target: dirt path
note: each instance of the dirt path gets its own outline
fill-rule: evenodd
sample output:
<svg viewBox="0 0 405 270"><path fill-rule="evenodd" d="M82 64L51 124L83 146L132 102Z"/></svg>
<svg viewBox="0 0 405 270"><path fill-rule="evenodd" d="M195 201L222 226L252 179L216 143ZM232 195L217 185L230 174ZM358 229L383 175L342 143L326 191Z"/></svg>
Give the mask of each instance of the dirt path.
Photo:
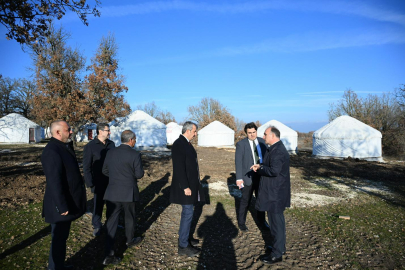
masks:
<svg viewBox="0 0 405 270"><path fill-rule="evenodd" d="M124 250L125 242L124 229L118 230L117 241L117 255L125 258L121 264L114 269L269 269L258 258L265 253L270 235L258 229L253 218L255 214L254 206L250 208L247 220L248 232L242 233L237 229L236 208L239 204L240 193L235 187L234 149L197 148L201 175L210 202L197 211L194 237L200 240L202 251L201 256L194 258L186 258L177 256L177 234L181 208L177 205L170 205L168 199L172 168L170 154L164 153L143 152L145 176L139 183L141 190L141 200L137 208L138 218L137 233L146 237L140 246ZM405 174L405 168L402 164L390 163L382 164L350 161L328 161L312 159L308 152L291 158L291 167L293 207L310 207L349 198L365 190L371 192L382 191L381 187L375 187L376 181L383 181L386 192L377 193L384 199L403 206L404 190L404 185L398 185ZM32 148L3 153L0 156L0 208L17 208L21 205L42 201L45 184L45 179L39 161L42 148ZM345 268L344 262L334 260L317 227L309 223L302 222L287 211L286 215L287 231L287 253L281 263L271 269L334 269ZM104 254L104 234L97 238L93 238L90 218L86 216L76 222L69 241L81 242L80 250L68 250L68 260L79 269L104 269L101 264ZM383 267L384 261L374 261L373 265ZM373 180L368 186L366 181L359 181L360 178ZM88 192L89 206L90 210L92 194ZM358 260L369 260L365 255ZM80 161L81 149L77 150Z"/></svg>

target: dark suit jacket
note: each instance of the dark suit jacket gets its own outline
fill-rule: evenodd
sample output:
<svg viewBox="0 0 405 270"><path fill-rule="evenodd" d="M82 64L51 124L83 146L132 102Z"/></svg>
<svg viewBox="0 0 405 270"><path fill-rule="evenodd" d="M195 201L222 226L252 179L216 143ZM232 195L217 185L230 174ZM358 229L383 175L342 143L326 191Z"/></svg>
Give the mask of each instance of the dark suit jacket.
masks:
<svg viewBox="0 0 405 270"><path fill-rule="evenodd" d="M84 148L83 162L83 166L84 178L87 186L92 188L92 192L97 193L103 194L108 184L108 180L109 178L102 173L102 169L105 159L107 152L115 147L115 143L107 138L104 145L97 137L88 143Z"/></svg>
<svg viewBox="0 0 405 270"><path fill-rule="evenodd" d="M282 213L286 207L290 207L291 196L290 175L290 169L289 167L290 163L289 154L281 140L268 148L264 157L263 165L257 171L261 176L258 198L256 202L255 208L260 211L268 211L271 213Z"/></svg>
<svg viewBox="0 0 405 270"><path fill-rule="evenodd" d="M105 200L116 202L132 202L139 201L139 189L136 181L144 176L144 172L141 158L141 154L126 144L121 144L119 147L109 150L104 163L102 171L106 176L109 176L109 183L105 192L104 199Z"/></svg>
<svg viewBox="0 0 405 270"><path fill-rule="evenodd" d="M170 192L170 202L175 204L188 205L198 202L198 193L200 196L200 202L206 201L200 180L199 173L197 154L194 148L183 135L180 135L178 139L173 143L171 151L172 151L173 174ZM186 196L184 192L186 188L191 188L191 196Z"/></svg>
<svg viewBox="0 0 405 270"><path fill-rule="evenodd" d="M66 144L52 137L49 142L43 150L41 158L42 167L46 177L46 186L44 198L42 215L47 223L55 223L75 220L84 214L86 209L86 192L84 184L73 148L70 144ZM68 215L62 217L61 213L69 211Z"/></svg>
<svg viewBox="0 0 405 270"><path fill-rule="evenodd" d="M254 164L254 160L250 144L248 138L240 140L236 145L235 160L236 176L236 180L242 179L244 181L244 185L250 186L252 183L252 179L254 172L249 168ZM261 149L262 154L263 158L267 149L265 142L262 138L257 138Z"/></svg>

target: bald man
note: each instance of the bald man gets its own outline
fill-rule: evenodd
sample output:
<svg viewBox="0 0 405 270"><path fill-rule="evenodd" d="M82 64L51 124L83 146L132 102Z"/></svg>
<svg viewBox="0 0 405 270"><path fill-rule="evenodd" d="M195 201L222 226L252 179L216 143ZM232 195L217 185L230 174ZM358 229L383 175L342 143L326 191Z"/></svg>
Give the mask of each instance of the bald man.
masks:
<svg viewBox="0 0 405 270"><path fill-rule="evenodd" d="M70 227L72 221L82 216L86 209L86 193L84 184L73 147L70 143L71 141L72 131L68 123L62 120L56 120L51 125L51 131L52 137L42 152L41 161L46 178L46 186L43 204L42 216L45 217L45 222L50 223L52 235L48 265L48 269L52 270L67 269L73 269L73 266L65 266L64 262L66 254L66 241L69 235Z"/></svg>

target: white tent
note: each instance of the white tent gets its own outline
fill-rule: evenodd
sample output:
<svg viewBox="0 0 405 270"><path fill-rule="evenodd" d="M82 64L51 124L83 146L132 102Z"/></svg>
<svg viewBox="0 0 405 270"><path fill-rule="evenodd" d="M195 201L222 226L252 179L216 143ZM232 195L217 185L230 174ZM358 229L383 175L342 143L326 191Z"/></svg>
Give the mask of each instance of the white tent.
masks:
<svg viewBox="0 0 405 270"><path fill-rule="evenodd" d="M0 118L0 142L11 143L21 143L40 142L43 138L43 129L39 125L19 114L15 113L12 113Z"/></svg>
<svg viewBox="0 0 405 270"><path fill-rule="evenodd" d="M290 154L296 154L297 152L298 138L298 133L289 127L282 123L276 120L271 120L259 127L257 131L258 137L262 138L266 129L270 126L274 126L276 128L280 131L280 138L287 150Z"/></svg>
<svg viewBox="0 0 405 270"><path fill-rule="evenodd" d="M83 126L83 129L76 134L76 141L81 142L87 142L94 139L97 135L96 128L97 128L97 124L93 123L89 124L87 124Z"/></svg>
<svg viewBox="0 0 405 270"><path fill-rule="evenodd" d="M198 133L198 146L209 147L234 147L234 131L225 125L218 121L213 121L213 122L201 129Z"/></svg>
<svg viewBox="0 0 405 270"><path fill-rule="evenodd" d="M172 145L175 140L179 138L179 134L180 136L182 133L182 128L183 126L176 124L178 123L172 122L168 122L170 123L166 124L166 128L167 144Z"/></svg>
<svg viewBox="0 0 405 270"><path fill-rule="evenodd" d="M130 114L120 121L110 127L111 133L110 138L115 144L117 146L121 144L121 133L125 130L132 130L136 135L136 143L135 147L139 149L162 147L166 147L167 140L166 137L166 126L162 123L146 113L140 110L136 110Z"/></svg>
<svg viewBox="0 0 405 270"><path fill-rule="evenodd" d="M350 116L340 116L328 124L314 132L313 137L313 156L321 158L345 158L349 157L363 159L367 160L382 161L382 146L381 148L382 135L379 131Z"/></svg>

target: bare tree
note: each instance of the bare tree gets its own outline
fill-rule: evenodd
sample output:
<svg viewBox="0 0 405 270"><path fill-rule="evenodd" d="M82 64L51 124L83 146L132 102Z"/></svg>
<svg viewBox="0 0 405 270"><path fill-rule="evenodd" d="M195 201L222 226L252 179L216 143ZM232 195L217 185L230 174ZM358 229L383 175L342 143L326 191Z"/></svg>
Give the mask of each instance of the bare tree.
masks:
<svg viewBox="0 0 405 270"><path fill-rule="evenodd" d="M356 93L349 89L344 94L342 99L338 102L330 105L329 114L329 120L331 121L342 115L348 115L361 121L382 132L383 136L383 149L386 153L397 154L405 149L405 141L402 134L405 130L403 124L401 124L401 116L403 113L401 110L400 104L395 96L389 93L385 93L380 96L372 95L371 94L364 98L358 97Z"/></svg>
<svg viewBox="0 0 405 270"><path fill-rule="evenodd" d="M14 92L16 88L17 84L16 80L6 77L5 78L1 77L0 80L0 117L2 117L10 113L14 112Z"/></svg>
<svg viewBox="0 0 405 270"><path fill-rule="evenodd" d="M6 34L7 39L14 39L21 44L29 44L38 41L44 41L44 37L48 35L50 28L49 28L51 21L55 18L59 20L69 11L76 13L80 20L86 25L88 26L87 15L92 14L95 16L100 16L100 12L96 9L100 6L100 0L94 0L92 7L86 4L87 0L18 0L0 0L0 23L4 25L8 31Z"/></svg>
<svg viewBox="0 0 405 270"><path fill-rule="evenodd" d="M166 124L170 122L174 122L176 121L174 116L168 111L164 111L159 108L155 103L154 100L153 102L142 105L138 105L136 108L136 109L141 110L145 112L158 120L163 123Z"/></svg>
<svg viewBox="0 0 405 270"><path fill-rule="evenodd" d="M227 108L218 101L214 99L210 98L203 98L198 105L194 106L189 106L188 109L190 119L197 122L201 128L216 120L226 125L232 129L236 132L235 117L229 112Z"/></svg>

